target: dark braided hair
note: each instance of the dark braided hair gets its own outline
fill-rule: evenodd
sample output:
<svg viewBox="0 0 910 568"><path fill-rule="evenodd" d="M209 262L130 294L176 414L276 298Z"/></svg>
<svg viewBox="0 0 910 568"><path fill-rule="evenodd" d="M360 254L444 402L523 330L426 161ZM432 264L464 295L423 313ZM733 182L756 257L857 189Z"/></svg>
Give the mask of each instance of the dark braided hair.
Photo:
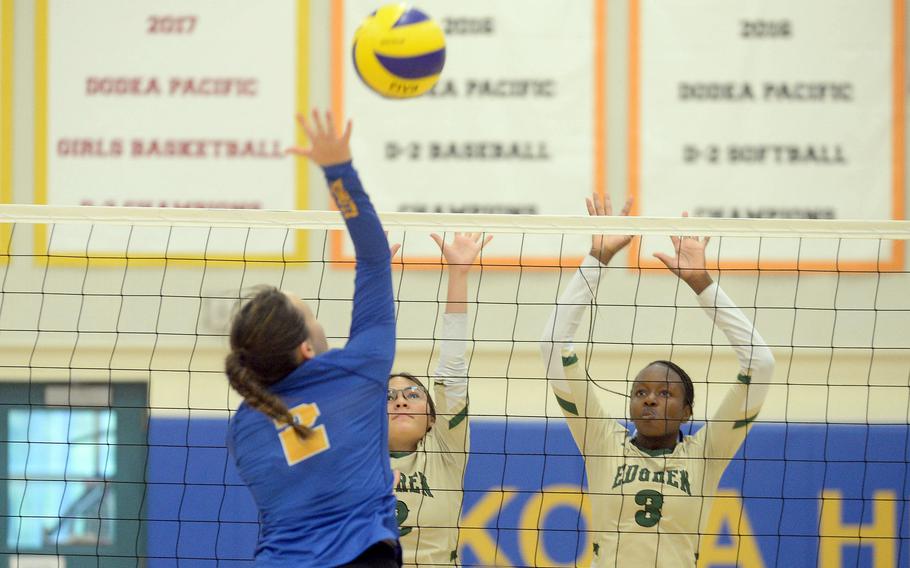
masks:
<svg viewBox="0 0 910 568"><path fill-rule="evenodd" d="M242 396L248 405L276 421L287 425L294 429L298 436L305 439L311 434L311 430L298 422L282 399L270 391L268 387L284 378L299 366L298 348L308 337L304 315L286 294L274 287L261 287L240 309L233 318L230 333L231 352L226 356L225 371L231 386Z"/></svg>
<svg viewBox="0 0 910 568"><path fill-rule="evenodd" d="M680 377L684 387L684 403L688 405L692 410L694 402L694 385L692 380L686 372L678 365L668 360L655 360L648 364L645 368L655 365L661 365L672 371L678 376Z"/></svg>

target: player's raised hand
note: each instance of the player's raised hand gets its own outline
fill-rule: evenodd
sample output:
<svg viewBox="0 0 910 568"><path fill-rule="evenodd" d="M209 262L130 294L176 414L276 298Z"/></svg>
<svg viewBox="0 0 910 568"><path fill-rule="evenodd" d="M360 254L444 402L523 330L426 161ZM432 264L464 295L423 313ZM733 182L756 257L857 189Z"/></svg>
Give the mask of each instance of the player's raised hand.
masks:
<svg viewBox="0 0 910 568"><path fill-rule="evenodd" d="M314 108L310 122L301 114L297 114L297 121L305 133L310 143L309 147L293 147L286 149L287 153L308 158L318 165L323 167L351 161L351 154L349 144L352 128L351 120L347 121L343 133L339 136L335 127L331 111L325 111L322 115Z"/></svg>
<svg viewBox="0 0 910 568"><path fill-rule="evenodd" d="M684 237L670 236L676 256L671 256L658 252L653 255L659 260L672 272L692 288L697 295L711 284L712 280L706 269L706 249L711 237L682 236ZM688 213L684 212L682 217L687 217Z"/></svg>
<svg viewBox="0 0 910 568"><path fill-rule="evenodd" d="M395 258L401 249L402 245L401 243L390 243L390 256L393 263L395 262ZM386 237L388 240L388 231L384 231Z"/></svg>
<svg viewBox="0 0 910 568"><path fill-rule="evenodd" d="M451 242L445 243L444 238L437 234L431 234L431 237L439 247L448 265L449 270L466 272L470 270L481 250L493 239L493 235L488 235L484 238L482 232L467 233L456 232Z"/></svg>
<svg viewBox="0 0 910 568"><path fill-rule="evenodd" d="M632 235L593 235L590 254L604 265L608 264L614 255L628 245L632 239ZM593 193L591 198L586 198L587 209L590 216L609 216L613 215L611 198L607 193L603 199L598 193ZM630 197L626 202L620 214L628 217L634 199Z"/></svg>

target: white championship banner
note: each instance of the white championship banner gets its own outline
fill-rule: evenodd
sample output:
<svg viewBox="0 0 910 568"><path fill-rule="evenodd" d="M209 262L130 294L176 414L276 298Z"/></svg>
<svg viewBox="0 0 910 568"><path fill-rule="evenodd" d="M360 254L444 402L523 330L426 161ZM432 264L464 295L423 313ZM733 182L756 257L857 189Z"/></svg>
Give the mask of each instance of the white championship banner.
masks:
<svg viewBox="0 0 910 568"><path fill-rule="evenodd" d="M358 77L351 59L352 38L361 21L378 6L371 0L344 0L342 9L335 8L335 106L337 113L354 119L353 158L378 211L465 213L543 214L584 214L584 196L603 191L603 46L604 0L562 2L556 11L551 0L525 0L518 5L510 2L425 0L416 6L440 24L446 35L446 62L439 82L431 93L414 99L388 100L369 90ZM501 236L484 251L485 262L551 264L565 254L576 256L584 245L562 243L558 240ZM404 262L440 257L438 248L428 239L405 243ZM353 248L343 235L337 235L332 256L349 259ZM521 249L522 259L508 258L503 251Z"/></svg>
<svg viewBox="0 0 910 568"><path fill-rule="evenodd" d="M283 152L298 139L294 115L306 106L308 2L293 0L252 3L242 0L132 0L40 0L36 6L36 202L57 205L88 205L252 209L298 209L307 207L306 171ZM161 255L218 258L299 258L305 250L303 233L291 239L282 231L224 231L214 234L198 230L110 230L92 235L88 248L73 249L71 243L85 243L81 228L57 226L48 234L39 233L38 246L50 239L50 253L62 255L157 257Z"/></svg>
<svg viewBox="0 0 910 568"><path fill-rule="evenodd" d="M637 197L637 214L648 216L675 216L686 210L695 216L728 217L885 220L903 218L904 168L904 0L806 0L798 2L787 0L693 0L685 3L656 0L633 0L630 99L630 193ZM718 250L723 267L798 268L899 269L903 261L902 245L873 241L824 241L799 243L795 240L740 241L726 238ZM668 245L651 237L632 253L645 266L654 264L651 253Z"/></svg>
<svg viewBox="0 0 910 568"><path fill-rule="evenodd" d="M0 203L12 203L12 198L12 65L13 43L13 0L0 0ZM8 263L11 235L11 227L4 226L0 228L0 264Z"/></svg>
<svg viewBox="0 0 910 568"><path fill-rule="evenodd" d="M12 201L12 178L11 174L12 158L12 69L13 47L13 0L0 0L0 203L7 203ZM5 229L0 229L0 251L6 251L5 244L7 240Z"/></svg>

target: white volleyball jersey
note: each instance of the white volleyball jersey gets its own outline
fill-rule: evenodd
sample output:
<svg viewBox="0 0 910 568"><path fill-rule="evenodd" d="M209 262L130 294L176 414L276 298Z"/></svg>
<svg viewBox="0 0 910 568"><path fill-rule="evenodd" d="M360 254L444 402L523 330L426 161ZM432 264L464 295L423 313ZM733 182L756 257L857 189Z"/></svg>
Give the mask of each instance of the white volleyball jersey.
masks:
<svg viewBox="0 0 910 568"><path fill-rule="evenodd" d="M463 494L462 488L469 447L469 433L466 348L465 338L467 315L462 313L448 313L443 315L443 329L439 361L434 377L432 390L437 415L435 424L415 452L392 452L391 467L401 472L400 482L395 489L401 543L405 566L451 566L457 563L458 532Z"/></svg>
<svg viewBox="0 0 910 568"><path fill-rule="evenodd" d="M596 259L588 257L561 297L547 328L541 345L551 386L585 462L588 484L585 496L594 512L591 533L595 566L655 566L666 567L695 566L700 537L721 477L727 465L742 443L766 396L774 364L773 356L751 323L715 283L698 295L698 300L717 328L724 332L736 352L742 369L715 413L696 434L684 437L673 449L649 452L634 445L626 428L605 412L595 392L596 388L580 365L572 344L575 331L597 288L601 271Z"/></svg>

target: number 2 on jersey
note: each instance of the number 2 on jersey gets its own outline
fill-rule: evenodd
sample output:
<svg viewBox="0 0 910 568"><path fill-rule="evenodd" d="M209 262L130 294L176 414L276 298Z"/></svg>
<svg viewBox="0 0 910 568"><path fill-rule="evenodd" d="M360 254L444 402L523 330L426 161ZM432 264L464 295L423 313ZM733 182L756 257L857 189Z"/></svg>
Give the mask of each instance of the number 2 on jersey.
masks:
<svg viewBox="0 0 910 568"><path fill-rule="evenodd" d="M305 439L301 439L291 427L281 423L275 423L276 427L279 431L279 437L288 465L294 465L330 448L330 442L324 425L313 427L320 414L318 405L314 403L305 403L289 409L290 413L295 416L301 425L311 429L311 435Z"/></svg>
<svg viewBox="0 0 910 568"><path fill-rule="evenodd" d="M401 526L406 520L409 514L409 509L406 503L398 500L396 506L396 516L399 527L400 537L404 537L412 531L412 527Z"/></svg>
<svg viewBox="0 0 910 568"><path fill-rule="evenodd" d="M652 527L658 523L661 517L661 508L663 504L663 495L657 491L653 490L642 490L635 495L635 502L639 505L644 505L643 509L636 512L635 517L636 522L641 526L647 528Z"/></svg>

